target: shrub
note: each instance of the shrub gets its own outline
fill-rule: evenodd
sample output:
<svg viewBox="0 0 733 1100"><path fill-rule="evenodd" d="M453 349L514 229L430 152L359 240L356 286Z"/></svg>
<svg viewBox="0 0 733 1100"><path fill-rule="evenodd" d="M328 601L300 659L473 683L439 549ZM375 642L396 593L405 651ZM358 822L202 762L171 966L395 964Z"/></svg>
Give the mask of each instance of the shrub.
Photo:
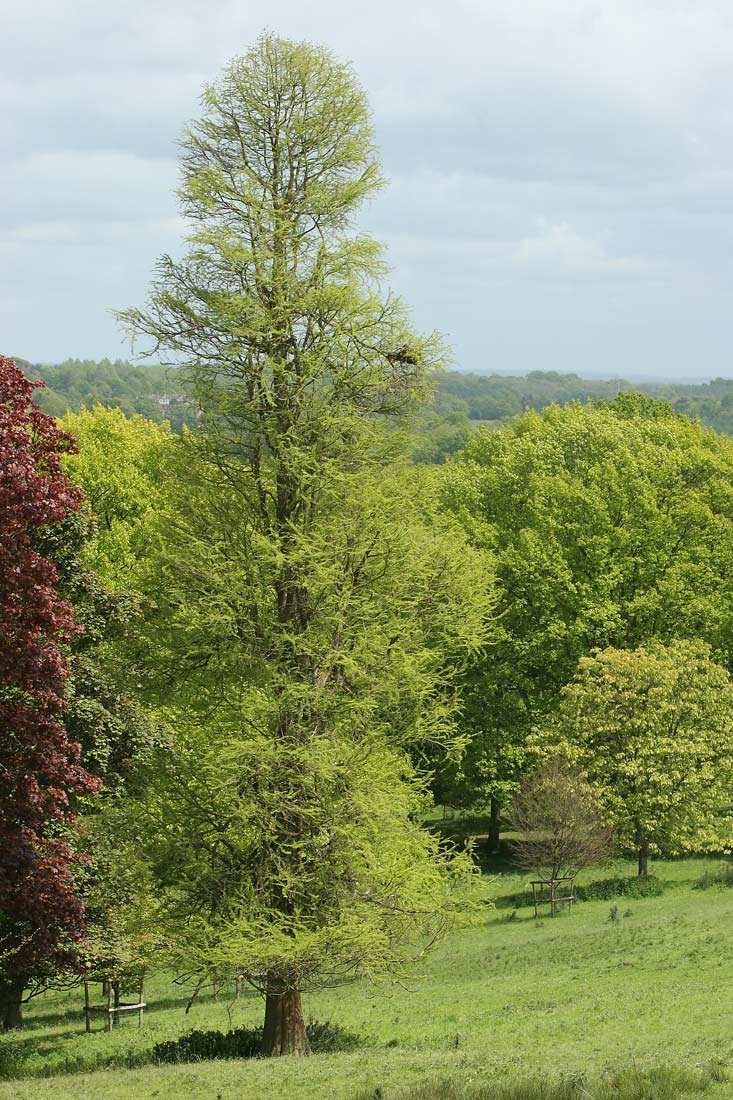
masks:
<svg viewBox="0 0 733 1100"><path fill-rule="evenodd" d="M261 1051L262 1029L241 1027L225 1033L220 1031L191 1031L178 1039L156 1044L152 1053L153 1063L179 1063L225 1059L258 1057ZM306 1027L309 1044L313 1053L331 1053L352 1050L361 1044L361 1037L329 1021L323 1022L311 1020Z"/></svg>
<svg viewBox="0 0 733 1100"><path fill-rule="evenodd" d="M647 876L621 876L604 879L582 885L575 885L575 896L577 900L612 900L618 897L626 897L639 898L661 896L664 892L664 883L652 874Z"/></svg>
<svg viewBox="0 0 733 1100"><path fill-rule="evenodd" d="M618 897L642 898L662 895L664 891L664 883L658 878L652 875L646 876L619 876L594 881L583 885L574 884L574 896L577 901L600 900L611 901ZM530 906L534 903L531 889L496 898L494 906L498 909L516 909Z"/></svg>
<svg viewBox="0 0 733 1100"><path fill-rule="evenodd" d="M317 1053L333 1053L350 1051L362 1045L363 1040L359 1035L329 1021L322 1022L310 1020L306 1026L306 1030L311 1050Z"/></svg>

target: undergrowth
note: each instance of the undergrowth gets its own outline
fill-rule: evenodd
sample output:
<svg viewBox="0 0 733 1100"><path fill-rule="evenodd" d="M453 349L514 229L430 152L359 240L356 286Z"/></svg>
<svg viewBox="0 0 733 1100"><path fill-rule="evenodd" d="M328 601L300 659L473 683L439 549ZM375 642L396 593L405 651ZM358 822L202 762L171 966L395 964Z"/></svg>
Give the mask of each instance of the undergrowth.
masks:
<svg viewBox="0 0 733 1100"><path fill-rule="evenodd" d="M723 863L716 869L707 871L695 882L695 889L707 889L714 886L727 887L733 887L733 863Z"/></svg>
<svg viewBox="0 0 733 1100"><path fill-rule="evenodd" d="M378 1087L357 1093L353 1100L456 1100L679 1100L684 1097L692 1097L727 1079L723 1067L717 1062L705 1066L692 1069L661 1065L649 1068L640 1068L634 1065L607 1073L591 1080L581 1074L571 1075L553 1082L541 1077L484 1083L446 1079L430 1080L396 1094Z"/></svg>
<svg viewBox="0 0 733 1100"><path fill-rule="evenodd" d="M663 881L653 875L645 876L618 876L606 878L583 884L574 884L574 896L577 901L610 900L619 897L637 898L656 897L663 895L665 889ZM510 908L515 909L534 905L532 890L523 890L497 898L495 903L497 909Z"/></svg>
<svg viewBox="0 0 733 1100"><path fill-rule="evenodd" d="M27 1065L19 1044L8 1043L0 1046L0 1079L38 1078L58 1074L71 1074L105 1068L137 1069L146 1065L181 1064L228 1059L249 1059L261 1056L262 1027L240 1027L226 1032L219 1030L192 1030L175 1039L157 1043L151 1048L109 1052L105 1058L97 1050L95 1059L82 1053L66 1055L63 1061L55 1061L52 1066ZM364 1043L360 1035L329 1021L310 1020L305 1027L311 1051L316 1054L353 1051Z"/></svg>
<svg viewBox="0 0 733 1100"><path fill-rule="evenodd" d="M260 1056L263 1032L262 1028L241 1027L227 1032L194 1030L185 1034L177 1039L156 1044L152 1052L152 1060L155 1064L196 1062L215 1059L252 1058ZM305 1027L310 1048L313 1053L334 1053L353 1050L363 1043L360 1036L330 1021L322 1022L310 1020Z"/></svg>

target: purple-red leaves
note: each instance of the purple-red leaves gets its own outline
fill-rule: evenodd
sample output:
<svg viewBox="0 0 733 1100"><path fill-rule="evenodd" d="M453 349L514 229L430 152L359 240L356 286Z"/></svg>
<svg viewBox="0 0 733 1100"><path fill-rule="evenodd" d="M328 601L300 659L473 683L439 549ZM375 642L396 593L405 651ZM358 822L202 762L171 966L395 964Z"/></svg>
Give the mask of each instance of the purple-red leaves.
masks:
<svg viewBox="0 0 733 1100"><path fill-rule="evenodd" d="M74 441L31 401L34 386L11 361L0 356L0 943L1 971L28 977L43 963L68 961L71 944L83 936L83 906L75 894L71 869L74 857L68 844L57 831L69 817L69 795L95 792L101 784L79 764L79 745L70 742L60 718L65 705L64 686L69 671L63 648L76 631L71 604L57 594L57 567L33 547L40 530L61 521L80 504L81 493L62 473L59 455L74 450Z"/></svg>

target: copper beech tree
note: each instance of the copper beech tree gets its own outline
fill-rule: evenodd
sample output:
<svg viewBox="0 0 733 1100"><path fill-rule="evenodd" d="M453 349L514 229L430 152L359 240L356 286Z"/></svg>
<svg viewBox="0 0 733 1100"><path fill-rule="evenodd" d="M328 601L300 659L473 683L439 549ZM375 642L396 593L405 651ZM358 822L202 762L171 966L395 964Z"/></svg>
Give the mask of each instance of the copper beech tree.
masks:
<svg viewBox="0 0 733 1100"><path fill-rule="evenodd" d="M10 360L0 357L0 742L0 1024L5 1030L21 1025L23 992L55 966L70 964L83 934L83 907L74 889L73 854L66 832L70 819L70 795L95 792L100 783L79 763L79 745L71 742L61 721L68 667L64 652L75 630L71 604L57 594L57 568L35 548L41 534L77 508L82 495L61 472L59 456L73 447L73 440L31 401L34 386Z"/></svg>

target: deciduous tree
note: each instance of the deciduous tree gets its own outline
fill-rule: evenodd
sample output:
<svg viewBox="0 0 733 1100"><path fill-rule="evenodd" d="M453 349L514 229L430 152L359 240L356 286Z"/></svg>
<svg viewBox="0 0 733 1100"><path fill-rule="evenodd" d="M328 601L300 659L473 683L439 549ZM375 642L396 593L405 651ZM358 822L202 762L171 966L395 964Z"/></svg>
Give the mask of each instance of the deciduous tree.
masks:
<svg viewBox="0 0 733 1100"><path fill-rule="evenodd" d="M417 738L452 740L453 676L485 634L487 584L475 555L393 464L399 449L398 424L423 395L437 345L414 334L401 303L380 291L380 246L352 231L353 212L382 185L365 99L350 70L321 49L265 36L203 93L204 115L183 137L181 201L191 227L188 255L180 262L164 256L148 307L121 315L127 326L179 361L200 416L199 432L180 441L155 553L144 564L139 584L158 601L146 634L156 665L157 697L179 737L158 801L149 805L154 855L182 953L205 969L237 966L266 994L264 1050L269 1054L306 1051L300 991L325 974L387 971L442 931L451 907L447 886L466 871L414 821L423 796L404 749Z"/></svg>
<svg viewBox="0 0 733 1100"><path fill-rule="evenodd" d="M87 859L77 872L78 889L84 901L87 936L80 960L87 972L116 980L146 971L153 958L160 965L161 934L158 902L130 806L145 793L159 750L167 735L138 700L139 678L126 641L136 633L142 613L141 595L129 587L137 562L151 536L151 518L156 511L162 462L171 436L167 428L135 415L128 419L120 410L97 407L66 416L60 425L76 439L76 451L62 457L63 470L84 489L83 507L44 535L44 547L57 565L61 591L71 597L81 630L72 641L69 660L71 676L63 722L71 737L81 743L84 760L104 782L104 798L85 802L79 831Z"/></svg>
<svg viewBox="0 0 733 1100"><path fill-rule="evenodd" d="M611 830L606 819L599 796L580 769L569 764L563 756L553 755L524 777L511 802L509 817L512 827L522 835L512 846L513 853L520 865L549 879L575 876L581 869L601 863L611 854Z"/></svg>
<svg viewBox="0 0 733 1100"><path fill-rule="evenodd" d="M83 935L83 908L74 888L72 849L65 831L70 821L69 796L96 791L99 782L80 765L78 744L70 740L62 723L68 667L65 652L75 630L71 604L57 594L58 568L36 548L49 528L62 523L79 505L80 493L61 472L59 456L73 446L72 440L32 403L33 385L10 360L0 357L0 727L3 737L0 746L0 1023L6 1028L20 1025L22 990L54 966L70 962Z"/></svg>
<svg viewBox="0 0 733 1100"><path fill-rule="evenodd" d="M666 646L653 642L630 652L610 647L580 661L576 678L563 691L563 703L555 733L549 734L551 744L557 745L587 771L614 823L619 841L637 857L639 874L646 874L650 852L668 855L724 849L733 844L733 817L729 800L733 775L733 687L727 670L711 660L709 647L698 641L675 640Z"/></svg>
<svg viewBox="0 0 733 1100"><path fill-rule="evenodd" d="M525 746L528 733L558 707L561 687L573 678L580 659L597 646L633 649L651 639L699 637L710 643L715 659L729 667L733 644L733 442L639 394L622 394L610 404L552 406L539 413L530 411L502 431L475 433L459 460L448 469L446 501L463 521L473 544L485 548L495 563L498 584L500 634L483 669L474 672L466 686L466 709L472 744L463 765L468 798L474 792L506 799L527 765Z"/></svg>

